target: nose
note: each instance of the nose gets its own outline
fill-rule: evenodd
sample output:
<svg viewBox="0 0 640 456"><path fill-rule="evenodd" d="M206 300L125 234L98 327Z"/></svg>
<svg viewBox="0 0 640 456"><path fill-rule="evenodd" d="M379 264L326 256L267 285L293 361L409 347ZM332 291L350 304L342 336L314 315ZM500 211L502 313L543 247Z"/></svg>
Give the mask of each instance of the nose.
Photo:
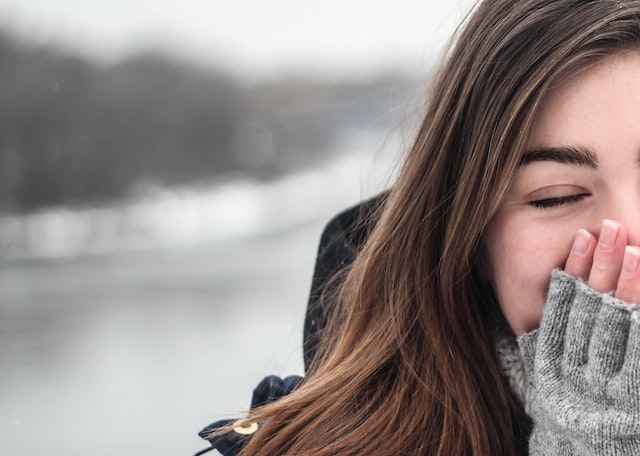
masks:
<svg viewBox="0 0 640 456"><path fill-rule="evenodd" d="M611 219L623 225L627 233L627 241L629 245L640 246L640 191L631 194L627 194L625 197L617 198L616 202L610 205L603 215L602 219Z"/></svg>

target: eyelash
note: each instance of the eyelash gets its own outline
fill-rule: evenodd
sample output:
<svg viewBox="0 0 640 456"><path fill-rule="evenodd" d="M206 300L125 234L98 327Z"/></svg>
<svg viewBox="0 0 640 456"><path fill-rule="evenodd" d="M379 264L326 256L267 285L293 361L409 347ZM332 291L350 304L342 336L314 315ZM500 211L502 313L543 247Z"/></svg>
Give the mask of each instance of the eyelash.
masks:
<svg viewBox="0 0 640 456"><path fill-rule="evenodd" d="M572 203L577 202L589 196L589 194L585 193L578 194L558 197L548 198L538 200L530 201L528 204L536 208L541 209L547 209L552 208L563 205Z"/></svg>

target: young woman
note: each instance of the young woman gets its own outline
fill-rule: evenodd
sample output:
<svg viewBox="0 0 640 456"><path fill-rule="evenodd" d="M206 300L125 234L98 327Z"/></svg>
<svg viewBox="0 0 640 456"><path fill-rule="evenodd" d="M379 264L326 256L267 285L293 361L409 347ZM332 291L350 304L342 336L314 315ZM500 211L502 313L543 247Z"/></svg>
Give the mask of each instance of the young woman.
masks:
<svg viewBox="0 0 640 456"><path fill-rule="evenodd" d="M305 380L290 394L252 411L248 419L230 426L250 435L242 455L389 455L640 454L640 309L640 236L640 0L486 0L478 4L458 34L431 87L424 120L395 185L371 216L376 222L352 264L331 282L322 297L324 308L331 309Z"/></svg>

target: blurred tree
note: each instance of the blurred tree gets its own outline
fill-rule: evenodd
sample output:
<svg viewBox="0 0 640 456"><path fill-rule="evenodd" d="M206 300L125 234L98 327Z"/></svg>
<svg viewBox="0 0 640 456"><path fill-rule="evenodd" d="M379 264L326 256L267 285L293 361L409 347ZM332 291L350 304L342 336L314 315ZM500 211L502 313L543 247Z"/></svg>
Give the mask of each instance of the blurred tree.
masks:
<svg viewBox="0 0 640 456"><path fill-rule="evenodd" d="M229 79L212 71L208 72L155 55L142 55L104 69L80 58L67 56L49 49L34 49L18 46L7 35L0 35L0 207L5 210L30 209L50 204L99 202L124 196L139 179L150 179L166 186L231 171L237 164L230 156L233 137L247 104L238 88Z"/></svg>
<svg viewBox="0 0 640 456"><path fill-rule="evenodd" d="M252 87L242 87L222 73L155 53L143 53L110 66L100 66L86 59L65 54L50 48L38 48L18 43L8 35L0 32L0 212L19 212L56 204L94 204L128 196L131 192L148 185L171 186L238 172L268 177L323 157L341 128L368 123L377 127L388 124L388 92L379 88L391 86L389 80L357 85L317 83L295 79L286 79Z"/></svg>

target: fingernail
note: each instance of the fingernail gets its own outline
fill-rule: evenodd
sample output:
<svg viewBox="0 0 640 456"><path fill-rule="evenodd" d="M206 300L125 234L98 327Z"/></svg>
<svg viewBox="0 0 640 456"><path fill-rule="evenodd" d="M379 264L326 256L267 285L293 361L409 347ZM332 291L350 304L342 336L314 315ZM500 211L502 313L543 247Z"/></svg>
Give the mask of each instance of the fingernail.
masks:
<svg viewBox="0 0 640 456"><path fill-rule="evenodd" d="M613 248L617 238L619 230L618 224L610 220L605 219L602 224L602 226L599 240L599 244L600 248L605 249L609 249Z"/></svg>
<svg viewBox="0 0 640 456"><path fill-rule="evenodd" d="M625 248L622 266L622 270L625 274L629 275L633 275L636 271L640 262L640 251L637 247L631 246L626 246Z"/></svg>
<svg viewBox="0 0 640 456"><path fill-rule="evenodd" d="M571 250L571 255L577 256L581 256L586 254L590 241L591 237L590 233L584 229L580 229L577 233Z"/></svg>

